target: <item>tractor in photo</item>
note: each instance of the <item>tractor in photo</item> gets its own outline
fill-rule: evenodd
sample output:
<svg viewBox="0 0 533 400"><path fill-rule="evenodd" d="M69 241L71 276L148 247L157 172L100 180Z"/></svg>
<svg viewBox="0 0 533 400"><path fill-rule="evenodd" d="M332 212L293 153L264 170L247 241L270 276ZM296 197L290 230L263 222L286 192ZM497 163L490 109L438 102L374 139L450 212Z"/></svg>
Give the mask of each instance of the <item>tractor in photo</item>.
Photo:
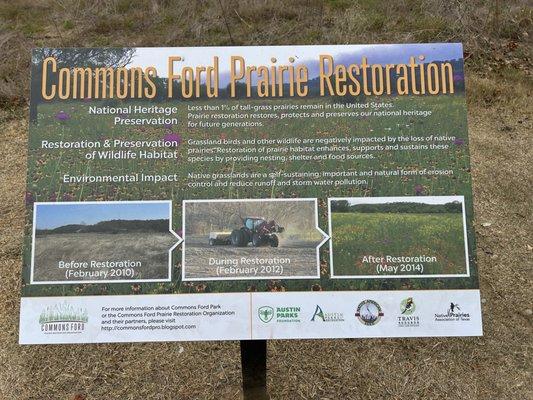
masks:
<svg viewBox="0 0 533 400"><path fill-rule="evenodd" d="M265 246L278 247L279 243L279 239L276 233L284 232L284 228L280 226L273 220L269 221L260 217L241 217L242 223L242 227L234 229L230 232L211 232L209 236L209 245L232 245L236 247L246 247L250 242L255 247Z"/></svg>

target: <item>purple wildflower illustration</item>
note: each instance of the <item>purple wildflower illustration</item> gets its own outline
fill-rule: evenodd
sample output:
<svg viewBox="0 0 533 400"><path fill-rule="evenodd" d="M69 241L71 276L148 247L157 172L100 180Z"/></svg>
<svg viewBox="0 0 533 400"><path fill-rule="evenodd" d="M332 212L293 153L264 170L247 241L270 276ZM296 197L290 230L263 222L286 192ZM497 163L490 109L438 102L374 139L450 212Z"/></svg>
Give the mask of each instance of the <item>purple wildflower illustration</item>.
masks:
<svg viewBox="0 0 533 400"><path fill-rule="evenodd" d="M170 133L165 134L163 138L163 141L168 144L171 144L176 147L181 144L182 139L180 134L170 132Z"/></svg>
<svg viewBox="0 0 533 400"><path fill-rule="evenodd" d="M62 197L62 200L65 201L72 201L74 197L69 193L64 193Z"/></svg>
<svg viewBox="0 0 533 400"><path fill-rule="evenodd" d="M59 121L63 122L68 120L70 119L70 115L64 111L62 110L55 115L55 118Z"/></svg>

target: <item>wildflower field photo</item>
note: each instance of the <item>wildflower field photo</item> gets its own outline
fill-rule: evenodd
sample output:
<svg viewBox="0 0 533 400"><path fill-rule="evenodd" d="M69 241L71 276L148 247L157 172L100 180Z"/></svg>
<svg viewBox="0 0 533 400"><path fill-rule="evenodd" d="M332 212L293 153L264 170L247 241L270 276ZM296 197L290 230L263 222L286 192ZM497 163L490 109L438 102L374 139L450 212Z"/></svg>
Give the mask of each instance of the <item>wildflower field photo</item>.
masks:
<svg viewBox="0 0 533 400"><path fill-rule="evenodd" d="M398 198L374 198L372 204L368 198L331 200L331 235L332 273L335 277L402 276L408 275L412 277L468 275L465 236L465 230L462 198L432 197L427 199L410 197Z"/></svg>

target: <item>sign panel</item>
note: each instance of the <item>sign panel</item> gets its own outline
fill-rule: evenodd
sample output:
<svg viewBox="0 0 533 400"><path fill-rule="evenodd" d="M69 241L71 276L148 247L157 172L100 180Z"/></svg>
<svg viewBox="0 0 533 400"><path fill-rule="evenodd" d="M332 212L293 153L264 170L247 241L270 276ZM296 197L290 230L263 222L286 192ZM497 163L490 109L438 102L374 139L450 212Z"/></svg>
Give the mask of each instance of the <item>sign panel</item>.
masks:
<svg viewBox="0 0 533 400"><path fill-rule="evenodd" d="M33 52L26 205L27 210L19 341L25 344L295 338L417 337L482 335L482 328L475 251L462 50L461 44L412 44L408 45L367 45L175 48L38 49Z"/></svg>

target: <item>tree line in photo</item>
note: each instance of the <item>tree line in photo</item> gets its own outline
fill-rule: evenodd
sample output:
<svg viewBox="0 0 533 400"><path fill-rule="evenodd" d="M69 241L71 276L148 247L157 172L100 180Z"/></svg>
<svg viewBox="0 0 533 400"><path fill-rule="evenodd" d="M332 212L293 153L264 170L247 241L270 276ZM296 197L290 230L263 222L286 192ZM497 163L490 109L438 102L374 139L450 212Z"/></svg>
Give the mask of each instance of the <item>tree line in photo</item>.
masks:
<svg viewBox="0 0 533 400"><path fill-rule="evenodd" d="M432 204L413 202L398 202L378 204L356 204L350 205L349 200L335 200L331 202L331 211L339 213L359 212L360 213L442 213L462 213L462 203L458 201L449 202L444 204Z"/></svg>
<svg viewBox="0 0 533 400"><path fill-rule="evenodd" d="M109 233L113 234L120 233L147 232L160 232L164 233L168 232L169 224L169 219L138 220L118 220L107 220L92 224L86 224L82 223L78 224L69 224L49 229L36 229L36 235L41 236L55 234L90 233Z"/></svg>
<svg viewBox="0 0 533 400"><path fill-rule="evenodd" d="M225 230L229 231L241 227L246 217L263 218L268 221L272 220L286 228L285 232L301 234L305 232L316 233L315 226L315 204L310 201L267 201L261 202L191 202L186 205L185 222L186 234L193 235L204 235L214 230Z"/></svg>

